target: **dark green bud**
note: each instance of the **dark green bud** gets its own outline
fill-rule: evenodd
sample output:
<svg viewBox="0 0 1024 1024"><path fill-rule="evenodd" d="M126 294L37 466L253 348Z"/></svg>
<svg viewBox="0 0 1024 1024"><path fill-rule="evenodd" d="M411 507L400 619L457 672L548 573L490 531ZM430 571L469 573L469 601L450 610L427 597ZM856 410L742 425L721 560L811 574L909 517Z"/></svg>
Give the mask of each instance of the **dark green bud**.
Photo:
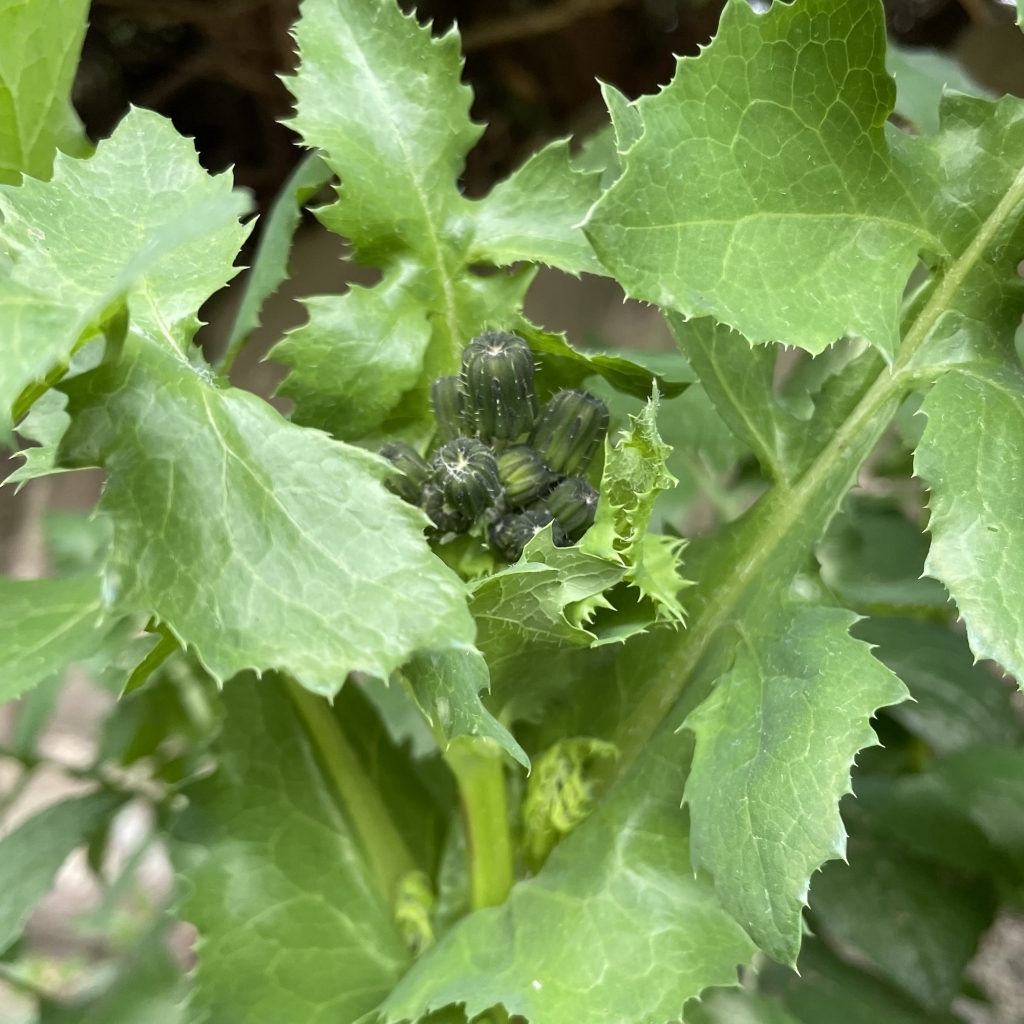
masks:
<svg viewBox="0 0 1024 1024"><path fill-rule="evenodd" d="M578 390L563 390L552 396L546 404L530 437L530 444L538 451L550 470L560 475L577 475L586 468L607 430L609 419L607 407L601 400L586 392Z"/></svg>
<svg viewBox="0 0 1024 1024"><path fill-rule="evenodd" d="M545 500L545 506L562 526L568 538L573 542L578 541L593 523L599 498L599 492L584 479L577 477L570 477L559 484Z"/></svg>
<svg viewBox="0 0 1024 1024"><path fill-rule="evenodd" d="M553 524L552 531L553 540L556 546L564 546L568 543L563 530L550 513L543 510L537 509L504 515L491 525L489 532L490 543L508 562L513 563L519 560L526 545L549 524Z"/></svg>
<svg viewBox="0 0 1024 1024"><path fill-rule="evenodd" d="M445 502L464 516L473 519L486 509L494 505L501 495L501 486L494 456L490 449L477 439L461 437L448 442L439 449L434 458L433 482L441 489Z"/></svg>
<svg viewBox="0 0 1024 1024"><path fill-rule="evenodd" d="M391 462L399 472L385 478L385 486L395 494L412 504L418 504L421 498L423 485L429 479L431 471L427 463L412 446L402 442L391 442L380 448L380 454Z"/></svg>
<svg viewBox="0 0 1024 1024"><path fill-rule="evenodd" d="M513 508L525 506L546 492L554 481L537 452L526 445L514 445L496 456L499 477L505 492L506 505Z"/></svg>
<svg viewBox="0 0 1024 1024"><path fill-rule="evenodd" d="M485 440L514 440L530 430L537 416L537 401L534 388L534 372L533 355L527 343L516 335L503 332L488 332L472 340L464 350L462 364L462 381L465 399L466 423L472 423L477 436Z"/></svg>
<svg viewBox="0 0 1024 1024"><path fill-rule="evenodd" d="M442 535L450 533L465 533L472 524L472 520L446 502L441 488L433 483L428 483L424 486L421 506L433 523L437 534Z"/></svg>
<svg viewBox="0 0 1024 1024"><path fill-rule="evenodd" d="M442 444L466 433L473 432L464 428L464 399L459 376L453 375L438 378L432 385L431 400L438 428L438 439Z"/></svg>

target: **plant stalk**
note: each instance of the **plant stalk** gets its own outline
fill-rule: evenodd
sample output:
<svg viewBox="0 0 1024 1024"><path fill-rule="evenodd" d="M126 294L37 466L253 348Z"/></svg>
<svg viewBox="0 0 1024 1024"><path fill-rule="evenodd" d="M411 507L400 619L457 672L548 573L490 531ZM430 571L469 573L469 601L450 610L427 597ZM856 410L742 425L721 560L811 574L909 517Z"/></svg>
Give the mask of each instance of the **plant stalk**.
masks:
<svg viewBox="0 0 1024 1024"><path fill-rule="evenodd" d="M340 799L388 906L393 906L400 880L417 866L376 787L368 776L344 734L326 699L311 693L290 677L287 681L287 689L319 754L326 772Z"/></svg>
<svg viewBox="0 0 1024 1024"><path fill-rule="evenodd" d="M457 783L463 816L471 881L472 909L496 905L504 901L514 881L512 845L509 827L502 753L497 744L484 738L459 736L449 741L440 726L421 707L409 679L400 671L395 675L423 716Z"/></svg>
<svg viewBox="0 0 1024 1024"><path fill-rule="evenodd" d="M514 881L512 849L509 827L502 756L496 744L482 739L464 736L455 738L448 746L445 756L458 782L465 827L467 851L470 864L472 906L474 910L504 903Z"/></svg>

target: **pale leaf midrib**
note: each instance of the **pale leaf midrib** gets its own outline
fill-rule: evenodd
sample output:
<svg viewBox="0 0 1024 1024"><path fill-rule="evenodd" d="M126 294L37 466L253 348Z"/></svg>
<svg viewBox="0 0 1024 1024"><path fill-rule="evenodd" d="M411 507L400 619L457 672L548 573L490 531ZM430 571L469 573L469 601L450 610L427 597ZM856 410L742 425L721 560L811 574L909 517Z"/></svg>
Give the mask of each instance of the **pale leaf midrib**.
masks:
<svg viewBox="0 0 1024 1024"><path fill-rule="evenodd" d="M378 100L379 107L385 114L391 134L401 152L407 175L417 202L420 206L437 269L445 304L444 315L450 337L454 342L457 338L457 319L454 284L442 252L439 229L434 221L423 183L416 170L416 164L406 147L404 135L395 120L390 103L386 102L379 79L366 59L365 53L356 40L352 39L353 48ZM431 39L427 45L435 45Z"/></svg>

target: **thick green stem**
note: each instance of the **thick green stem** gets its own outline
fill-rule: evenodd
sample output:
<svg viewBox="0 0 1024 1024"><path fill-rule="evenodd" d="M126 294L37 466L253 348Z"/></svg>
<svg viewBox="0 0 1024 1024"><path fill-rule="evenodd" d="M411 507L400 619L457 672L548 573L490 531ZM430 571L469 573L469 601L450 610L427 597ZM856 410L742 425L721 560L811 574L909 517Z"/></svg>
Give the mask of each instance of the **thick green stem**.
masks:
<svg viewBox="0 0 1024 1024"><path fill-rule="evenodd" d="M388 905L393 905L399 881L417 867L376 788L364 770L326 700L308 691L290 678L287 682L288 690L313 741L328 776L341 800L349 820Z"/></svg>
<svg viewBox="0 0 1024 1024"><path fill-rule="evenodd" d="M506 898L514 881L512 851L506 800L503 763L500 748L489 740L462 736L453 740L448 746L445 756L458 781L465 826L468 858L470 863L472 904L474 909L501 904Z"/></svg>
<svg viewBox="0 0 1024 1024"><path fill-rule="evenodd" d="M462 808L471 880L472 905L474 909L500 904L504 901L514 881L512 849L504 781L503 757L500 747L489 739L461 735L449 741L438 723L424 713L424 718L456 779ZM399 671L396 676L418 708L419 704L410 681Z"/></svg>
<svg viewBox="0 0 1024 1024"><path fill-rule="evenodd" d="M633 711L620 725L614 739L622 754L617 765L620 778L679 700L694 671L720 630L754 593L767 584L777 583L799 571L813 541L825 530L861 466L883 434L906 393L927 370L917 365L923 344L980 258L1024 197L1024 167L958 260L949 268L908 330L892 367L884 367L858 404L800 479L789 490L775 485L739 525L730 542L719 544L715 555L701 569L710 586L697 585L692 599L695 615L674 651L651 681ZM811 540L795 544L795 536ZM764 580L769 571L774 580Z"/></svg>

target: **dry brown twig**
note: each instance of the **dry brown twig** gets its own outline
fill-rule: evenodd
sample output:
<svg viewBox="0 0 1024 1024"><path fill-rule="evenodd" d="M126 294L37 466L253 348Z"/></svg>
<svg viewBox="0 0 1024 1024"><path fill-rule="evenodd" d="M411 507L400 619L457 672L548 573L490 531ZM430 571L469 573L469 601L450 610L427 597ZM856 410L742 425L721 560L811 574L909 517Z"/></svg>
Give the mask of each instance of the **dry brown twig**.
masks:
<svg viewBox="0 0 1024 1024"><path fill-rule="evenodd" d="M558 31L582 19L599 15L624 5L633 0L563 0L561 2L526 13L487 20L468 27L462 32L463 51L467 53L525 38L548 34Z"/></svg>

